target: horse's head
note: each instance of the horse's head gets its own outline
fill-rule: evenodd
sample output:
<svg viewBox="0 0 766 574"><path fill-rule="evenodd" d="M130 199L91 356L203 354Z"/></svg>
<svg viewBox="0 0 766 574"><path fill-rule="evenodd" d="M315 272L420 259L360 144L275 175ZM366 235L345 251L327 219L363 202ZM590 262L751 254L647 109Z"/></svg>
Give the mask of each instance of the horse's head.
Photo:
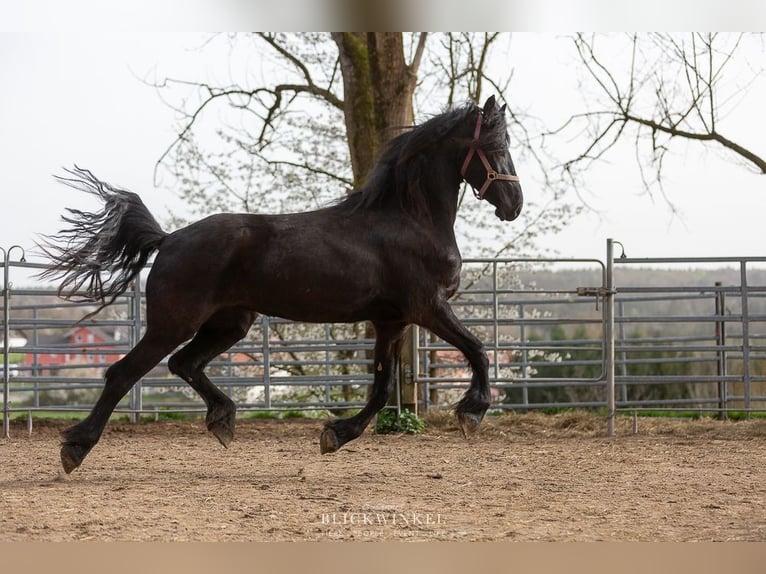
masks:
<svg viewBox="0 0 766 574"><path fill-rule="evenodd" d="M478 199L485 199L496 207L495 215L502 220L509 221L516 219L521 211L523 203L523 194L508 147L509 141L505 117L506 105L498 109L494 96L490 96L482 109L476 108L476 116L471 115L473 134L461 168L461 176L474 188L474 193Z"/></svg>

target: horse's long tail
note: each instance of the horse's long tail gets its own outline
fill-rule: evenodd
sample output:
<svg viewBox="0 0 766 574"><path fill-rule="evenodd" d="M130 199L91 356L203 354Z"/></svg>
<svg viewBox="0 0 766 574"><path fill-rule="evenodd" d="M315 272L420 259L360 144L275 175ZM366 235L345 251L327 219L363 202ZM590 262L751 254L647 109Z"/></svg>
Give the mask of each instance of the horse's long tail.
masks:
<svg viewBox="0 0 766 574"><path fill-rule="evenodd" d="M67 177L55 177L61 182L74 188L100 197L104 204L103 211L92 213L67 208L70 215L62 216L63 221L72 225L53 236L45 236L41 248L50 259L50 263L40 275L44 278L61 279L57 294L67 300L91 301L101 303L98 308L83 318L91 317L110 304L127 289L130 283L145 265L151 253L158 249L166 235L137 194L116 188L100 181L89 171L75 166L74 170L66 169Z"/></svg>

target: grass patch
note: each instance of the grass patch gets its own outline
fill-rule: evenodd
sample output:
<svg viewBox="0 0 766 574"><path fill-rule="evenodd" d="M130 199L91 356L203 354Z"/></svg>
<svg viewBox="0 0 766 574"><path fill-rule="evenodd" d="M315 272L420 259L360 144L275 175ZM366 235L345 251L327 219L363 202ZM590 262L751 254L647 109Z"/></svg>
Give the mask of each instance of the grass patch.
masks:
<svg viewBox="0 0 766 574"><path fill-rule="evenodd" d="M407 434L419 434L425 430L425 424L423 420L407 409L402 410L400 415L393 409L383 409L377 416L377 421L375 429L375 433L384 434L404 433Z"/></svg>
<svg viewBox="0 0 766 574"><path fill-rule="evenodd" d="M744 411L731 410L726 412L728 419L736 421L748 419L748 413ZM753 412L749 413L749 419L766 419L766 412ZM717 417L717 413L713 413L713 416Z"/></svg>
<svg viewBox="0 0 766 574"><path fill-rule="evenodd" d="M158 411L153 414L142 414L139 419L142 422L171 421L176 421L187 420L189 417L184 413L165 411Z"/></svg>

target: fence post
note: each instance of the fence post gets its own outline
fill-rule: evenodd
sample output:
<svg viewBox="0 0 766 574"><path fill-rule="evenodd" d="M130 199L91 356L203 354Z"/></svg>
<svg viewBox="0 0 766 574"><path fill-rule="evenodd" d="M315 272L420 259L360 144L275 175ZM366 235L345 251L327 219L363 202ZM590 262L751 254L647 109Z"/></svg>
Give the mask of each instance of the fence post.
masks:
<svg viewBox="0 0 766 574"><path fill-rule="evenodd" d="M716 317L715 330L715 334L717 350L718 402L718 406L719 410L718 415L719 420L726 420L728 417L727 413L728 395L727 383L725 379L727 372L727 363L726 352L724 348L726 341L726 326L723 317L725 310L725 293L721 288L723 283L719 281L715 282L716 289L715 296L715 313Z"/></svg>
<svg viewBox="0 0 766 574"><path fill-rule="evenodd" d="M261 315L262 333L263 370L264 396L264 401L265 409L271 409L271 390L270 371L271 367L270 344L270 321L267 315Z"/></svg>
<svg viewBox="0 0 766 574"><path fill-rule="evenodd" d="M615 411L615 357L614 324L614 261L613 252L614 242L613 238L607 238L605 297L605 331L606 387L607 431L607 437L614 437Z"/></svg>
<svg viewBox="0 0 766 574"><path fill-rule="evenodd" d="M25 256L24 249L18 245L13 245L7 250L1 247L0 250L3 254L4 265L2 294L4 306L3 307L3 438L10 438L9 428L10 426L10 401L9 397L10 393L10 294L9 267L11 252L15 249L19 249L22 253L20 261L25 263Z"/></svg>

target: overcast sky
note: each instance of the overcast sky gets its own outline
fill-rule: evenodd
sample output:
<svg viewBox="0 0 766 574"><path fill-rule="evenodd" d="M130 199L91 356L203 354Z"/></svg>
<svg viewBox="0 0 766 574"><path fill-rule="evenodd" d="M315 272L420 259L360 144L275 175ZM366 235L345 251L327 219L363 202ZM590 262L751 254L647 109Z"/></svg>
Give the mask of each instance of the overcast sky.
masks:
<svg viewBox="0 0 766 574"><path fill-rule="evenodd" d="M161 222L174 210L184 210L171 188L153 181L154 164L173 138L174 112L138 78L152 76L197 77L210 62L202 62L196 49L207 36L199 33L91 32L28 32L0 34L0 76L3 88L0 97L0 192L3 201L0 222L0 246L7 248L16 243L30 250L38 234L48 234L60 229L59 217L66 207L94 207L81 194L53 182L52 175L75 163L90 170L103 179L137 192ZM562 234L545 238L542 244L566 257L604 257L606 237L620 239L631 257L765 255L764 210L766 206L766 176L758 176L714 152L687 145L669 161L665 188L678 213L674 216L663 198L644 195L631 157L618 158L593 171L582 194L598 212L588 211L570 224ZM505 96L537 114L568 105L576 95L570 55L563 51L559 33L515 34L511 49L514 93ZM753 143L755 151L765 154L766 119L761 108L766 95L762 81L752 98L743 99L733 138ZM533 184L524 187L528 198L536 193ZM525 167L517 162L517 170L522 174Z"/></svg>

